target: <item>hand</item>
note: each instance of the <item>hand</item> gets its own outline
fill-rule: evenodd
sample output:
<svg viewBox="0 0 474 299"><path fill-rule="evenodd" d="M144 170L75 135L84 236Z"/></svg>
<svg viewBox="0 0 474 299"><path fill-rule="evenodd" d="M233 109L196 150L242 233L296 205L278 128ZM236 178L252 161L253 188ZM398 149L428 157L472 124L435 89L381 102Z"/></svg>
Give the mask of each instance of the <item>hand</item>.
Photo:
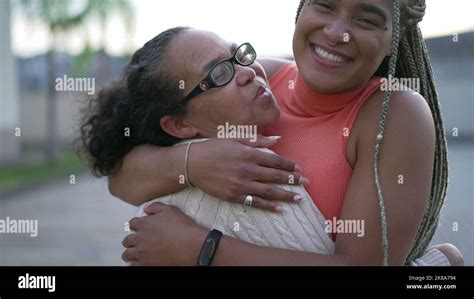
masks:
<svg viewBox="0 0 474 299"><path fill-rule="evenodd" d="M197 224L190 218L175 207L158 203L153 203L144 210L149 215L138 218L134 218L129 222L130 228L136 232L125 237L122 243L126 249L122 255L122 259L126 262L131 262L131 266L192 266L196 265L199 252L203 242L208 234L208 230Z"/></svg>
<svg viewBox="0 0 474 299"><path fill-rule="evenodd" d="M271 211L280 211L277 201L296 202L300 200L301 195L278 188L266 183L285 184L306 184L310 181L297 174L302 169L291 161L283 157L256 149L256 147L272 147L279 139L274 137L264 137L260 135L255 143L248 140L211 139L207 141L193 144L190 150L188 166L189 180L203 191L216 197L230 202L243 204L247 195L253 195L253 207Z"/></svg>

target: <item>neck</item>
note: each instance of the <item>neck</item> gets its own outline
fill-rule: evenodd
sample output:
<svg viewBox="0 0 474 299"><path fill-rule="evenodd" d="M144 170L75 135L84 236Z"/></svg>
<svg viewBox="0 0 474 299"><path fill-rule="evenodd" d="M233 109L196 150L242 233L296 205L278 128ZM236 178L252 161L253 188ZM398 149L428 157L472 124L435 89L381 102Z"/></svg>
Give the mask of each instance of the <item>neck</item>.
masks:
<svg viewBox="0 0 474 299"><path fill-rule="evenodd" d="M338 111L345 107L350 102L357 98L357 97L363 90L364 86L357 87L344 92L334 93L323 93L313 90L307 85L302 76L298 74L295 85L295 92L297 103L300 104L301 108L307 112L313 115L330 114Z"/></svg>

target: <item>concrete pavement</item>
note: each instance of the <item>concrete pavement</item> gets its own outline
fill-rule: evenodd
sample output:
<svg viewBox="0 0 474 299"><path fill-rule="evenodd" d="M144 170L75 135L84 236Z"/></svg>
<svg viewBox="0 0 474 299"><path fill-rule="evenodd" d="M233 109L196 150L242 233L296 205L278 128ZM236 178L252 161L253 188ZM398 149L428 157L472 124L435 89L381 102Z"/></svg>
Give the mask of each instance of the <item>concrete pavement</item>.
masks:
<svg viewBox="0 0 474 299"><path fill-rule="evenodd" d="M111 196L107 190L106 180L94 178L87 174L76 177L76 184L71 185L68 177L63 180L48 184L34 190L23 191L8 198L0 198L0 219L4 219L8 216L12 219L33 219L38 220L38 237L32 237L26 234L0 234L0 265L71 265L75 266L98 265L121 265L122 240L125 235L124 223L134 216L135 208Z"/></svg>

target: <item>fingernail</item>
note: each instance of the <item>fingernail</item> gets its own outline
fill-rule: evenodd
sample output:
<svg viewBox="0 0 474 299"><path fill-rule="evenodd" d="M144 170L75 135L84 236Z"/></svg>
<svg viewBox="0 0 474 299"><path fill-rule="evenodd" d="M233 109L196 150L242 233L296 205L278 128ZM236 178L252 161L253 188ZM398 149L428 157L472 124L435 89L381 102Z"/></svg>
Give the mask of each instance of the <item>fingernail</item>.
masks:
<svg viewBox="0 0 474 299"><path fill-rule="evenodd" d="M269 138L278 140L282 138L281 136L270 136Z"/></svg>
<svg viewBox="0 0 474 299"><path fill-rule="evenodd" d="M294 197L294 201L297 202L299 202L303 200L303 197L300 195L295 195Z"/></svg>
<svg viewBox="0 0 474 299"><path fill-rule="evenodd" d="M302 171L302 167L298 165L295 165L294 169L297 173L298 172Z"/></svg>
<svg viewBox="0 0 474 299"><path fill-rule="evenodd" d="M300 184L306 185L311 183L310 182L307 178L306 178L302 176L300 176L299 183Z"/></svg>
<svg viewBox="0 0 474 299"><path fill-rule="evenodd" d="M278 206L275 208L276 212L282 213L281 212L287 211L285 210L287 209L282 206Z"/></svg>

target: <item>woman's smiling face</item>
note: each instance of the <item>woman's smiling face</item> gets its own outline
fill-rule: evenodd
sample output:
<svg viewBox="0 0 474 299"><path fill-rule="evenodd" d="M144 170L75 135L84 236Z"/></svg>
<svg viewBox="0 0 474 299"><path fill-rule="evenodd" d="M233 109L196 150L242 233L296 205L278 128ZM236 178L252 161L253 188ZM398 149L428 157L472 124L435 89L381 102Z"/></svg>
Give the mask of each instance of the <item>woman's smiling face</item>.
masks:
<svg viewBox="0 0 474 299"><path fill-rule="evenodd" d="M371 78L385 57L390 55L392 30L392 8L390 0L307 0L301 12L296 25L293 41L293 48L295 59L300 73L308 86L312 89L319 92L329 94L345 92L359 87Z"/></svg>

